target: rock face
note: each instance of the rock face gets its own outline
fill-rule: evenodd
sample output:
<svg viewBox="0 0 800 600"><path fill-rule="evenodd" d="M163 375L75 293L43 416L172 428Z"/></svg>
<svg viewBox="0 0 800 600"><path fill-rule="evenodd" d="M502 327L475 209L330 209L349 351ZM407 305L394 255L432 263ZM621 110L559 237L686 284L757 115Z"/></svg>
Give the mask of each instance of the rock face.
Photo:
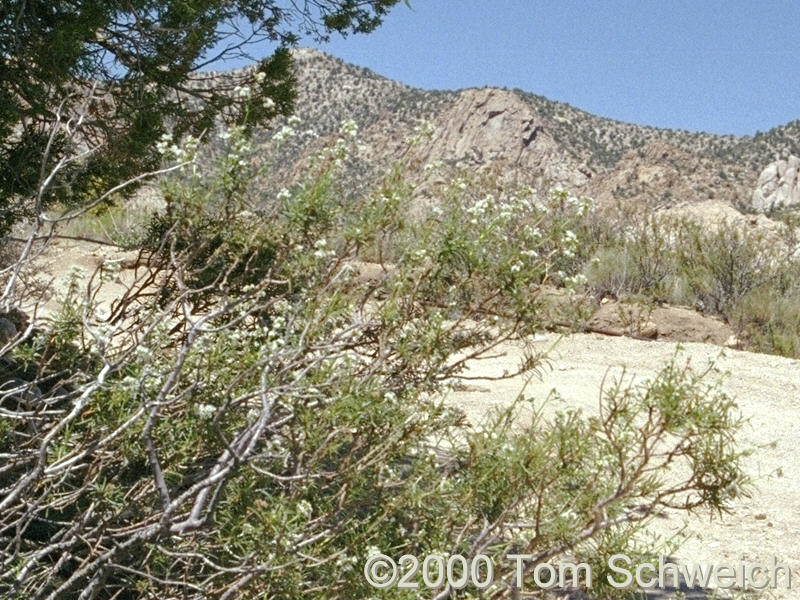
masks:
<svg viewBox="0 0 800 600"><path fill-rule="evenodd" d="M664 142L645 143L641 148L625 153L612 169L595 177L581 192L599 201L608 200L635 203L646 203L652 206L670 207L680 203L695 203L718 201L735 206L738 198L749 195L752 185L738 183L738 177L719 177L719 166L707 158L696 155Z"/></svg>
<svg viewBox="0 0 800 600"><path fill-rule="evenodd" d="M761 173L752 196L752 207L755 211L763 213L778 209L795 208L800 207L800 158L791 155L787 160L778 160L768 165Z"/></svg>
<svg viewBox="0 0 800 600"><path fill-rule="evenodd" d="M472 167L493 164L501 167L507 171L523 171L536 174L543 181L575 187L584 185L587 180L587 170L561 149L549 131L549 124L515 94L504 90L487 88L466 90L459 92L454 102L435 119L435 133L426 150L428 160L450 160L462 165Z"/></svg>

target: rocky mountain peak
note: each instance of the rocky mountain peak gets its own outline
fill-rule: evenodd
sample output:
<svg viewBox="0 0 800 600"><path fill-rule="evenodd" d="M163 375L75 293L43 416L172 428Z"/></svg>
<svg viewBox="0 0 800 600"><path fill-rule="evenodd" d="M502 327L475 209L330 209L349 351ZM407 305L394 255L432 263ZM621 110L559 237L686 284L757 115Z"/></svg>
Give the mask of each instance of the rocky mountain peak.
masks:
<svg viewBox="0 0 800 600"><path fill-rule="evenodd" d="M295 50L298 84L297 114L322 137L335 133L341 121L352 118L358 123L369 161L377 168L403 155L416 127L427 121L435 127L431 138L415 150L422 161L440 161L457 167L480 170L489 167L512 181L529 184L543 191L556 184L602 200L646 203L650 205L719 201L749 212L796 204L796 162L774 163L774 156L800 156L800 120L752 137L723 136L634 125L596 116L567 105L522 91L492 88L451 91L427 91L410 87L314 50ZM302 147L287 155L287 162L307 154Z"/></svg>
<svg viewBox="0 0 800 600"><path fill-rule="evenodd" d="M548 180L573 186L585 185L587 178L574 160L562 152L550 133L548 122L516 93L501 89L486 88L465 90L458 93L452 103L437 115L433 122L435 130L431 140L423 149L428 161L439 160L452 162L463 167L478 168L491 165L509 172L524 172L535 174L537 180Z"/></svg>

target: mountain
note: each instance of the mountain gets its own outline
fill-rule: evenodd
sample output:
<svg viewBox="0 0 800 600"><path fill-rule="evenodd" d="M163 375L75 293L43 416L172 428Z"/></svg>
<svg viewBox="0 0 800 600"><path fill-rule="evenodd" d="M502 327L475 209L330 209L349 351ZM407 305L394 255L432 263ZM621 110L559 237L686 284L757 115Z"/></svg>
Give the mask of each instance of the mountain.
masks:
<svg viewBox="0 0 800 600"><path fill-rule="evenodd" d="M767 191L787 186L785 181L759 181L759 176L781 178L793 156L800 156L800 119L754 136L724 136L635 125L595 116L565 104L519 90L487 88L452 91L428 91L412 88L312 49L297 49L294 54L298 84L297 115L323 139L335 133L343 119L354 119L359 126L361 141L367 145L368 168L381 166L407 151L407 141L421 124L428 121L435 128L431 138L413 149L418 160L427 163L438 161L465 169L495 169L508 179L544 190L557 184L600 201L629 201L661 206L708 201L723 202L745 212L766 212L782 202L763 200ZM299 141L285 151L284 162L295 163L321 142ZM800 181L789 181L789 198L798 197Z"/></svg>

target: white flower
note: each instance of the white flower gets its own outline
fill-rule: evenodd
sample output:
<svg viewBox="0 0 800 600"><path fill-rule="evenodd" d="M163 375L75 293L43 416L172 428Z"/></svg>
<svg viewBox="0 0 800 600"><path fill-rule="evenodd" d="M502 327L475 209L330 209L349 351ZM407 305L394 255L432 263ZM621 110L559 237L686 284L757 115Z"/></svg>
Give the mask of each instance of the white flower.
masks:
<svg viewBox="0 0 800 600"><path fill-rule="evenodd" d="M283 141L284 139L293 137L296 135L296 131L292 127L285 125L273 136L273 140L277 142Z"/></svg>
<svg viewBox="0 0 800 600"><path fill-rule="evenodd" d="M423 137L431 137L435 131L435 128L432 123L427 121L420 125L415 127L414 131L418 136Z"/></svg>
<svg viewBox="0 0 800 600"><path fill-rule="evenodd" d="M276 105L276 104L272 98L268 97L267 97L263 100L262 104L265 109L270 110L274 109Z"/></svg>
<svg viewBox="0 0 800 600"><path fill-rule="evenodd" d="M296 125L301 123L301 119L296 115L293 115L289 117L287 121L289 125Z"/></svg>
<svg viewBox="0 0 800 600"><path fill-rule="evenodd" d="M305 517L308 519L310 519L313 513L313 509L311 504L306 500L301 500L297 506L298 511Z"/></svg>
<svg viewBox="0 0 800 600"><path fill-rule="evenodd" d="M422 248L417 250L412 253L413 258L417 260L423 260L427 258L428 254L426 249Z"/></svg>
<svg viewBox="0 0 800 600"><path fill-rule="evenodd" d="M443 164L442 160L437 160L430 163L428 163L424 166L424 170L425 172L436 171L442 168Z"/></svg>
<svg viewBox="0 0 800 600"><path fill-rule="evenodd" d="M265 81L267 75L263 72L257 72L254 78L256 82L256 83L261 84Z"/></svg>
<svg viewBox="0 0 800 600"><path fill-rule="evenodd" d="M314 245L315 251L313 255L316 259L320 260L331 257L335 255L335 251L331 249L327 249L328 241L324 239L317 240Z"/></svg>
<svg viewBox="0 0 800 600"><path fill-rule="evenodd" d="M156 148L159 153L163 155L167 153L172 143L172 133L164 133L156 144Z"/></svg>
<svg viewBox="0 0 800 600"><path fill-rule="evenodd" d="M287 200L289 199L291 195L288 189L286 188L282 188L278 193L277 195L277 199L283 201L283 200Z"/></svg>
<svg viewBox="0 0 800 600"><path fill-rule="evenodd" d="M239 98L243 99L247 99L251 97L252 92L249 86L236 86L234 89L234 95Z"/></svg>
<svg viewBox="0 0 800 600"><path fill-rule="evenodd" d="M538 238L542 236L541 230L537 227L532 227L528 224L523 231L526 236L532 238Z"/></svg>
<svg viewBox="0 0 800 600"><path fill-rule="evenodd" d="M567 287L575 287L586 283L587 279L581 272L571 277L565 278L564 282Z"/></svg>
<svg viewBox="0 0 800 600"><path fill-rule="evenodd" d="M196 404L193 408L195 414L199 417L205 419L212 417L216 412L216 407L212 405L208 404L204 404Z"/></svg>
<svg viewBox="0 0 800 600"><path fill-rule="evenodd" d="M142 360L147 360L151 359L153 355L151 350L145 346L140 344L136 347L135 352L137 359Z"/></svg>
<svg viewBox="0 0 800 600"><path fill-rule="evenodd" d="M340 127L340 134L350 137L356 137L358 133L358 126L356 122L351 119L343 121Z"/></svg>

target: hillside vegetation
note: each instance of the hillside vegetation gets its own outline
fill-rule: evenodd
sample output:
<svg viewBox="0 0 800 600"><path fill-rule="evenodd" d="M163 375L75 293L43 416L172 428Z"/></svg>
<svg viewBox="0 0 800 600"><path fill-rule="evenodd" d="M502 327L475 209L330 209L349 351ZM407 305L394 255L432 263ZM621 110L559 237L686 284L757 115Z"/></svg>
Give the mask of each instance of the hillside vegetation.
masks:
<svg viewBox="0 0 800 600"><path fill-rule="evenodd" d="M451 91L427 91L411 88L313 50L305 49L295 51L298 81L296 113L322 137L333 133L342 120L353 118L363 130L363 141L371 147L370 160L384 166L404 150L402 142L424 121L435 125L438 139L458 136L460 145L443 146L435 139L421 150L418 157L424 162L442 161L464 167L492 167L501 168L506 178L519 182L537 184L541 192L561 183L575 193L603 200L610 198L651 205L719 199L746 210L760 172L775 159L800 155L800 120L751 137L724 136L640 126L598 117L564 104L518 90L495 89ZM645 172L660 169L664 174L651 182ZM500 149L492 155L491 146Z"/></svg>
<svg viewBox="0 0 800 600"><path fill-rule="evenodd" d="M744 217L731 208L757 177L760 152L796 152L796 124L751 140L642 128L601 119L537 97L506 90L420 92L308 50L297 52L298 113L265 130L248 123L247 104L268 102L247 86L235 92L245 105L240 123L211 127L202 138L167 134L155 145L162 167L134 201L110 190L89 205L43 207L9 244L4 293L12 307L1 315L0 474L0 595L17 600L48 599L418 598L422 591L391 585L376 592L364 569L375 556L491 557L495 570L488 583L442 576L426 598L518 598L521 590L509 554L526 553L524 592L548 597L529 577L538 566L576 560L592 566L595 586L577 586L596 598L624 598L631 593L605 584L609 557L623 552L635 561L654 560L673 546L642 542L663 511L723 514L752 491L745 450L736 445L745 422L713 365L689 364L677 355L647 380L633 384L615 372L596 390L594 414L522 393L499 406L470 413L447 399L472 386L475 363L514 343L518 359L488 381L532 377L549 363L534 339L544 331L586 331L592 312L612 300L641 309L626 327L628 334L649 339L646 311L675 303L725 320L748 349L800 356L800 267L794 218ZM126 250L120 257L98 259L91 273L75 268L51 282L39 267L43 255L59 262L59 237ZM709 223L653 207L698 200L714 190L738 219Z"/></svg>

